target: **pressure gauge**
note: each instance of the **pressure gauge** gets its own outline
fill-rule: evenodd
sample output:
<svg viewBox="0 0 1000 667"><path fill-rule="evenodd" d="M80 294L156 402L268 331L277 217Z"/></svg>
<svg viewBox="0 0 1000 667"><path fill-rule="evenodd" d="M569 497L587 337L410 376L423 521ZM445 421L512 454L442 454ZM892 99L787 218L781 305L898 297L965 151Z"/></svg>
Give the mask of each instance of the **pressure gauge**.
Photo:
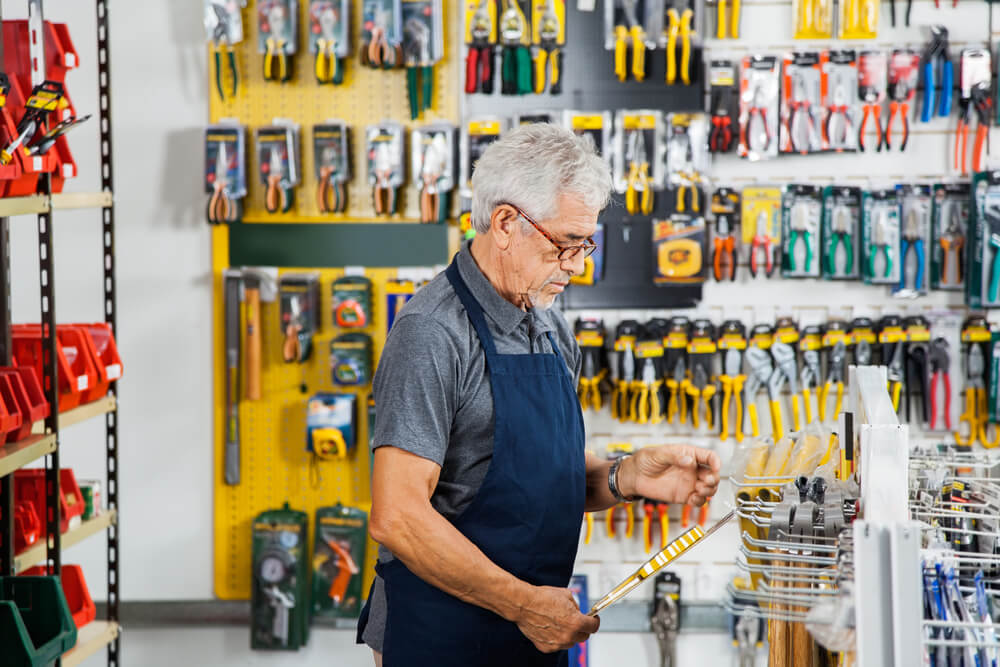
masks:
<svg viewBox="0 0 1000 667"><path fill-rule="evenodd" d="M264 554L258 562L257 571L261 579L270 584L276 584L285 579L288 575L291 567L290 558L285 552L277 551L269 551Z"/></svg>

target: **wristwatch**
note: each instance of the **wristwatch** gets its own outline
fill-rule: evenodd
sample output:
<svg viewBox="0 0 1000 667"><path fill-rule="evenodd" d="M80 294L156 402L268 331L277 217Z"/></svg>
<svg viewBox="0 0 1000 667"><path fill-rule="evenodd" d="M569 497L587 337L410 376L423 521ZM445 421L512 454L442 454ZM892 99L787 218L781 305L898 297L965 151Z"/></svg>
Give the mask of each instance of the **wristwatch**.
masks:
<svg viewBox="0 0 1000 667"><path fill-rule="evenodd" d="M628 497L624 496L621 492L618 483L618 471L620 466L624 460L631 457L631 455L626 455L615 459L612 463L609 469L608 480L608 486L611 493L617 501L623 503L632 502L638 499L638 496Z"/></svg>

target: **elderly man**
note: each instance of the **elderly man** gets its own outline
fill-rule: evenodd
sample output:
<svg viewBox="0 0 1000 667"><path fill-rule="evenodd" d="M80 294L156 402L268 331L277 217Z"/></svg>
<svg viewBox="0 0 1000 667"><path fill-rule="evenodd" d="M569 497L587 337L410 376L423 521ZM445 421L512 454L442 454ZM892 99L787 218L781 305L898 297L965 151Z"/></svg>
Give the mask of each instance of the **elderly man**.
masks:
<svg viewBox="0 0 1000 667"><path fill-rule="evenodd" d="M585 451L584 428L574 380L582 359L570 327L560 314L549 309L592 251L598 214L610 199L610 171L588 142L557 126L539 124L520 127L490 146L477 163L473 177L472 223L478 234L461 249L448 269L425 286L401 311L387 339L373 385L378 415L375 431L371 535L381 546L376 579L359 623L359 640L374 648L376 665L391 667L555 666L567 664L566 649L598 631L599 619L581 614L567 586L573 569L584 511L602 510L634 496L701 505L717 490L719 461L715 453L686 445L645 448L613 465Z"/></svg>

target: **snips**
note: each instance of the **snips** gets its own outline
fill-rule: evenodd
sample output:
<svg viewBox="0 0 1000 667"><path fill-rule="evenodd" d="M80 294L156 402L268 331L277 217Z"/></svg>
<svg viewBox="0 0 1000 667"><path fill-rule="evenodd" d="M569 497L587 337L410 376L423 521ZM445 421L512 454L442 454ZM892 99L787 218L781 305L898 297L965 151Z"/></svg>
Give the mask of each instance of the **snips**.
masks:
<svg viewBox="0 0 1000 667"><path fill-rule="evenodd" d="M746 351L745 355L749 370L744 389L744 406L745 410L744 427L743 431L759 438L760 432L756 399L757 395L762 388L767 387L773 372L773 367L771 357L767 351L755 345L751 345Z"/></svg>
<svg viewBox="0 0 1000 667"><path fill-rule="evenodd" d="M830 350L827 365L827 377L819 401L819 419L826 422L831 392L833 392L835 397L834 411L832 417L836 418L841 412L843 401L847 351L844 341L837 341Z"/></svg>
<svg viewBox="0 0 1000 667"><path fill-rule="evenodd" d="M548 81L551 94L556 95L561 93L561 70L562 56L559 41L562 30L558 16L553 5L553 0L546 0L545 7L538 23L538 47L535 59L535 93L540 94L544 92L548 73Z"/></svg>
<svg viewBox="0 0 1000 667"><path fill-rule="evenodd" d="M820 358L818 350L805 350L802 355L803 364L800 374L801 390L805 415L806 424L812 423L815 419L812 404L812 390L818 387L820 375ZM817 414L821 407L822 392L817 392Z"/></svg>
<svg viewBox="0 0 1000 667"><path fill-rule="evenodd" d="M742 373L742 355L739 350L731 348L726 351L723 362L723 374L719 377L722 388L721 423L720 439L725 440L729 437L730 411L731 404L735 400L735 410L733 424L733 433L737 442L741 442L744 436L743 425L743 406L742 393L748 377Z"/></svg>
<svg viewBox="0 0 1000 667"><path fill-rule="evenodd" d="M638 214L651 215L653 208L652 179L650 175L650 165L647 152L645 136L642 130L635 130L629 133L626 157L629 167L627 179L626 202L626 208L629 214L634 215Z"/></svg>
<svg viewBox="0 0 1000 667"><path fill-rule="evenodd" d="M444 223L445 212L441 202L442 196L439 190L439 185L447 167L448 157L448 144L444 135L436 134L430 142L425 146L420 177L421 181L420 200L421 223Z"/></svg>

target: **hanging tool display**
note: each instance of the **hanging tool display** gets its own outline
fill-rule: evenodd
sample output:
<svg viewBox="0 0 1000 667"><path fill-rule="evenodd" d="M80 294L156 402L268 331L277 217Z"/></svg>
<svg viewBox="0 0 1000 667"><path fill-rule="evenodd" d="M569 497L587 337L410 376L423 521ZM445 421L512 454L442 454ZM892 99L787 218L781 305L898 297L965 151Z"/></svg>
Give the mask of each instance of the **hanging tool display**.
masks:
<svg viewBox="0 0 1000 667"><path fill-rule="evenodd" d="M737 154L751 160L764 159L778 155L778 118L780 94L780 61L772 56L751 55L743 58L740 74L739 117L740 137Z"/></svg>
<svg viewBox="0 0 1000 667"><path fill-rule="evenodd" d="M646 74L646 48L655 48L655 41L649 45L650 35L644 27L647 19L645 15L640 16L638 4L647 5L640 0L605 0L605 48L614 52L614 72L619 81L626 81L630 74L635 81L644 81ZM659 33L652 32L653 40Z"/></svg>
<svg viewBox="0 0 1000 667"><path fill-rule="evenodd" d="M703 415L706 427L710 433L714 428L713 411L713 399L717 390L712 371L712 361L717 349L714 326L708 320L696 320L692 322L688 346L687 364L690 369L690 377L684 390L691 399L691 421L693 429L698 429Z"/></svg>
<svg viewBox="0 0 1000 667"><path fill-rule="evenodd" d="M881 151L885 140L885 134L882 127L882 103L886 96L887 84L887 62L886 55L879 51L862 51L859 56L858 75L858 96L863 104L863 113L858 135L858 147L860 151L865 151L866 147L865 140L869 118L873 121L877 140L876 151Z"/></svg>
<svg viewBox="0 0 1000 667"><path fill-rule="evenodd" d="M411 121L419 118L421 113L433 108L434 92L434 67L444 57L444 40L443 9L441 0L406 0L402 5L403 35L403 54L407 75L407 86Z"/></svg>
<svg viewBox="0 0 1000 667"><path fill-rule="evenodd" d="M898 187L902 211L902 222L899 267L900 280L894 294L898 296L914 296L926 293L926 248L930 242L931 193L930 186L918 185L908 185ZM911 251L914 257L913 270L909 271ZM912 284L907 278L913 275Z"/></svg>
<svg viewBox="0 0 1000 667"><path fill-rule="evenodd" d="M877 37L879 10L879 0L846 0L839 3L840 13L838 24L839 28L838 39L873 39Z"/></svg>
<svg viewBox="0 0 1000 667"><path fill-rule="evenodd" d="M673 85L679 82L685 85L690 85L697 77L692 65L696 68L701 59L696 55L692 58L692 43L697 35L693 32L694 12L694 0L666 0L668 5L667 14L667 39L665 47L666 67L665 81L667 85Z"/></svg>
<svg viewBox="0 0 1000 667"><path fill-rule="evenodd" d="M751 275L756 278L762 268L765 276L770 278L778 263L776 255L781 250L781 219L782 193L779 187L754 186L743 189L741 220L743 246L749 248L749 263Z"/></svg>
<svg viewBox="0 0 1000 667"><path fill-rule="evenodd" d="M566 43L566 15L565 0L533 0L532 15L533 24L532 29L533 42L535 50L534 61L534 93L543 94L548 80L549 91L553 96L562 92L562 66L563 62L562 51Z"/></svg>
<svg viewBox="0 0 1000 667"><path fill-rule="evenodd" d="M713 193L711 201L711 212L715 222L713 246L713 275L716 281L730 280L735 282L738 264L737 259L736 242L741 206L741 197L739 192L731 188L724 187L718 189Z"/></svg>
<svg viewBox="0 0 1000 667"><path fill-rule="evenodd" d="M819 249L819 233L823 208L822 201L822 189L818 186L799 184L787 185L782 207L782 237L784 241L782 251L783 258L782 275L789 278L806 277L818 277L820 273L819 262L814 261Z"/></svg>
<svg viewBox="0 0 1000 667"><path fill-rule="evenodd" d="M653 212L655 201L654 190L662 189L665 179L665 128L661 113L653 110L618 111L615 118L616 130L616 147L614 165L615 185L618 192L625 194L626 209L630 215L649 215Z"/></svg>
<svg viewBox="0 0 1000 667"><path fill-rule="evenodd" d="M973 120L977 123L976 132L972 153L972 169L973 173L981 171L991 121L993 104L990 92L992 84L992 63L990 51L986 49L964 49L961 55L960 82L959 121L956 129L953 164L954 170L964 175L968 174L968 137Z"/></svg>
<svg viewBox="0 0 1000 667"><path fill-rule="evenodd" d="M834 4L832 0L794 0L793 5L793 14L795 18L794 39L829 39L833 37L833 20Z"/></svg>
<svg viewBox="0 0 1000 667"><path fill-rule="evenodd" d="M730 424L732 424L732 432L737 442L742 442L744 435L744 415L743 392L747 377L742 371L743 365L743 352L747 345L745 326L738 321L733 320L722 323L718 344L719 350L723 354L722 373L719 377L722 393L720 427L720 440L727 440L730 435ZM729 418L732 411L732 420Z"/></svg>
<svg viewBox="0 0 1000 667"><path fill-rule="evenodd" d="M494 87L494 52L498 37L497 26L496 3L492 0L479 0L476 4L468 3L465 14L465 40L467 48L465 80L464 90L468 94L478 93L492 94Z"/></svg>
<svg viewBox="0 0 1000 667"><path fill-rule="evenodd" d="M861 189L856 187L827 186L823 192L823 224L822 231L824 264L823 275L826 279L854 280L858 278L858 268L855 258L858 254L858 241L861 236Z"/></svg>
<svg viewBox="0 0 1000 667"><path fill-rule="evenodd" d="M824 115L822 122L822 148L837 152L853 151L858 149L858 138L855 128L861 113L858 96L858 58L855 50L828 50L820 53L820 65L821 77L820 81L821 103Z"/></svg>
<svg viewBox="0 0 1000 667"><path fill-rule="evenodd" d="M391 69L403 66L402 31L403 22L402 15L402 4L400 0L374 0L363 3L361 33L359 48L359 60L362 65L376 69Z"/></svg>
<svg viewBox="0 0 1000 667"><path fill-rule="evenodd" d="M930 28L931 38L924 51L923 58L923 76L924 84L920 120L928 123L934 116L947 117L951 115L954 80L954 69L949 50L948 30L944 26L936 25Z"/></svg>
<svg viewBox="0 0 1000 667"><path fill-rule="evenodd" d="M268 213L286 213L291 210L295 203L295 188L300 184L299 126L289 123L261 127L257 131L257 157L261 182L264 187L264 204Z"/></svg>
<svg viewBox="0 0 1000 667"><path fill-rule="evenodd" d="M346 122L337 120L313 126L313 151L317 189L316 196L317 208L321 214L343 213L347 207L346 184L351 180L350 165L350 133Z"/></svg>
<svg viewBox="0 0 1000 667"><path fill-rule="evenodd" d="M533 92L532 77L532 61L529 47L531 43L530 24L525 13L526 9L530 11L530 3L522 7L519 0L501 0L504 9L499 18L499 32L501 48L501 92L505 95L525 95Z"/></svg>
<svg viewBox="0 0 1000 667"><path fill-rule="evenodd" d="M377 216L393 216L397 213L398 192L404 181L404 129L401 124L387 121L376 125L370 125L365 129L367 162L366 169L368 183L372 190L374 211Z"/></svg>
<svg viewBox="0 0 1000 667"><path fill-rule="evenodd" d="M207 207L207 219L210 224L231 223L242 219L243 207L242 201L247 192L246 161L246 128L233 124L221 124L206 127L205 138L205 190L210 196Z"/></svg>
<svg viewBox="0 0 1000 667"><path fill-rule="evenodd" d="M578 319L574 325L575 336L582 354L581 369L577 390L581 406L584 411L592 408L596 413L602 409L602 396L601 385L608 372L605 363L604 347L605 339L605 328L602 320Z"/></svg>
<svg viewBox="0 0 1000 667"><path fill-rule="evenodd" d="M298 0L261 0L257 5L258 39L258 51L264 56L263 65L263 76L266 81L288 82L293 76L293 56L297 53L298 41Z"/></svg>
<svg viewBox="0 0 1000 667"><path fill-rule="evenodd" d="M456 184L455 156L457 155L456 128L449 123L436 123L411 130L411 172L420 197L421 222L442 224L447 220L450 209L451 192Z"/></svg>
<svg viewBox="0 0 1000 667"><path fill-rule="evenodd" d="M349 0L311 0L308 8L309 24L309 53L315 55L314 72L317 82L322 85L341 85L344 79L344 59L350 54L349 29L350 7Z"/></svg>
<svg viewBox="0 0 1000 667"><path fill-rule="evenodd" d="M312 614L319 617L356 617L360 611L362 598L362 582L361 569L365 561L368 517L364 510L338 504L334 506L317 508L315 519L315 534L312 564Z"/></svg>
<svg viewBox="0 0 1000 667"><path fill-rule="evenodd" d="M226 270L223 274L224 315L226 360L225 390L226 412L225 441L223 459L224 482L228 485L236 485L240 483L240 444L239 413L241 340L240 308L242 284L242 273L237 270Z"/></svg>
<svg viewBox="0 0 1000 667"><path fill-rule="evenodd" d="M890 111L885 130L885 148L889 151L892 147L892 133L895 119L898 114L901 124L901 140L899 144L900 151L905 151L909 136L909 110L910 102L915 94L918 80L920 60L919 54L910 49L894 49L891 55L888 66L888 93L890 101Z"/></svg>
<svg viewBox="0 0 1000 667"><path fill-rule="evenodd" d="M282 358L285 363L304 363L311 355L313 339L318 331L320 319L319 313L320 303L318 274L283 274L278 281L278 290L280 309L280 327L283 334L282 349Z"/></svg>
<svg viewBox="0 0 1000 667"><path fill-rule="evenodd" d="M970 205L970 189L968 183L935 184L933 191L933 208L931 226L931 285L932 289L953 290L963 290L965 285L965 243L968 232Z"/></svg>
<svg viewBox="0 0 1000 667"><path fill-rule="evenodd" d="M227 96L224 85L225 69L228 69L229 83L229 97L235 98L238 90L238 72L233 47L243 41L242 12L237 4L224 0L205 0L205 29L213 55L215 71L215 84L220 100L225 101Z"/></svg>
<svg viewBox="0 0 1000 667"><path fill-rule="evenodd" d="M735 119L739 118L737 101L736 70L732 60L714 60L709 63L710 101L710 109L712 128L709 138L709 150L713 153L728 153L732 148L733 144ZM723 4L726 0L718 0Z"/></svg>
<svg viewBox="0 0 1000 667"><path fill-rule="evenodd" d="M865 251L866 268L864 279L867 284L898 284L900 275L899 262L894 261L895 249L900 248L901 229L899 200L895 189L885 189L865 192L862 202L862 232Z"/></svg>
<svg viewBox="0 0 1000 667"><path fill-rule="evenodd" d="M708 149L709 122L706 114L696 113L674 113L667 114L666 122L667 142L667 180L671 187L676 189L675 204L674 208L677 213L687 213L698 214L702 213L700 184L704 174L710 169L710 155Z"/></svg>

